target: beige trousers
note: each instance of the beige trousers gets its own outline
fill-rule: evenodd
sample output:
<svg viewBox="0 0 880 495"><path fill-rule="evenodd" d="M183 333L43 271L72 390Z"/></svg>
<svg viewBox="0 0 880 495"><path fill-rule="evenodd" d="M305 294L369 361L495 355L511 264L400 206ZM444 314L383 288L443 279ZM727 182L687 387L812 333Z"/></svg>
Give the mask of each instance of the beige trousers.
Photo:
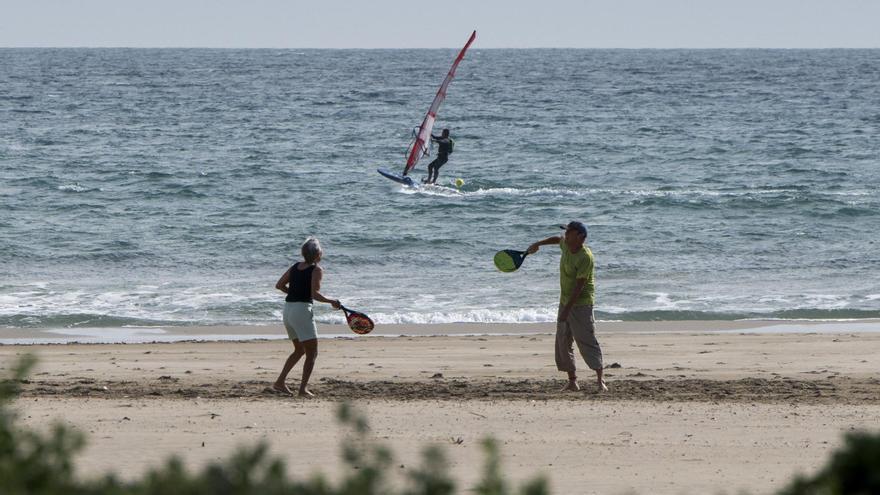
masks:
<svg viewBox="0 0 880 495"><path fill-rule="evenodd" d="M576 342L580 353L589 368L593 370L602 369L603 363L602 351L595 335L595 321L593 313L593 307L588 305L573 306L566 321L559 321L559 316L564 306L560 305L558 309L557 326L555 345L555 359L558 370L568 372L576 371L575 359L572 344Z"/></svg>

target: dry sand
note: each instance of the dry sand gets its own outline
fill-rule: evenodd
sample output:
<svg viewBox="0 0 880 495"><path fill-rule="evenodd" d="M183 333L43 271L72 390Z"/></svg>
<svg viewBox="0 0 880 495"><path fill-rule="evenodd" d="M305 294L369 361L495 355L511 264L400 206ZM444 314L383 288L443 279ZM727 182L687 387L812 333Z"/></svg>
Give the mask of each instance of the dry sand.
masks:
<svg viewBox="0 0 880 495"><path fill-rule="evenodd" d="M552 337L549 326L457 326L456 335L323 339L311 389L321 397L315 401L282 396L266 391L292 347L287 341L223 342L185 342L168 344L0 346L0 366L8 368L17 354L34 353L41 359L16 406L28 424L42 428L59 419L88 433L90 443L79 464L86 476L113 470L132 477L176 453L193 467L228 456L235 446L269 440L273 452L286 458L289 469L301 477L321 471L333 477L340 473L339 444L344 434L333 419L339 400L352 400L368 414L376 438L394 448L396 473L418 463L420 450L429 443L444 445L463 494L475 483L483 463L479 440L491 434L501 443L505 471L519 482L541 473L549 478L554 493L739 493L771 493L798 472L811 472L823 463L847 430L877 429L880 416L880 381L876 372L880 333L803 333L791 334L739 333L739 321L663 324L600 325L600 339L605 353L609 394L595 394L589 370L580 371L583 392L561 393L565 375L554 370ZM425 333L425 326L387 330L391 334ZM299 365L288 380L292 389L299 381ZM279 327L263 327L255 332L283 334ZM505 335L468 336L488 329ZM342 329L324 326L322 333L343 333ZM214 329L213 333L235 333L239 329ZM659 329L677 333L644 333Z"/></svg>

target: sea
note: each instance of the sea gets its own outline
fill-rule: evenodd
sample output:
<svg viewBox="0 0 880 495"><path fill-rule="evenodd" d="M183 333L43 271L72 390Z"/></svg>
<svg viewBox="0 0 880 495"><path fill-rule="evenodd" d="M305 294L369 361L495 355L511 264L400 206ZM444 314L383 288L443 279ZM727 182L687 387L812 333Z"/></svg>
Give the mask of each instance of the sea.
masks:
<svg viewBox="0 0 880 495"><path fill-rule="evenodd" d="M544 247L513 274L496 271L492 256L500 249L524 249L532 242L562 233L557 226L576 219L585 223L596 262L596 315L599 320L855 320L880 318L880 50L690 50L480 49L478 41L463 60L437 118L436 129L449 128L456 144L437 187L410 189L381 177L376 168L402 170L408 146L456 53L456 49L411 50L183 49L0 49L0 327L25 335L36 329L278 325L284 296L273 287L311 235L325 247L323 293L371 316L379 325L472 322L523 323L555 321L558 294L558 247ZM318 322L341 323L342 313L316 303ZM418 164L413 176L424 177L428 157Z"/></svg>

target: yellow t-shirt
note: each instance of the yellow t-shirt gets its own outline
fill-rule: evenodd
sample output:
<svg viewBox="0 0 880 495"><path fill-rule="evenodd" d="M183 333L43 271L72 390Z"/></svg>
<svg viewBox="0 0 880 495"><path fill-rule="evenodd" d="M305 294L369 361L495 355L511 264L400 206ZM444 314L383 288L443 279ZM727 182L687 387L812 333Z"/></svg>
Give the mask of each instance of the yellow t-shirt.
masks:
<svg viewBox="0 0 880 495"><path fill-rule="evenodd" d="M573 306L588 305L594 305L595 294L594 273L594 259L591 250L585 246L575 253L571 252L563 239L559 244L562 254L560 260L560 302L564 305L568 303L571 297L578 279L585 279L583 288Z"/></svg>

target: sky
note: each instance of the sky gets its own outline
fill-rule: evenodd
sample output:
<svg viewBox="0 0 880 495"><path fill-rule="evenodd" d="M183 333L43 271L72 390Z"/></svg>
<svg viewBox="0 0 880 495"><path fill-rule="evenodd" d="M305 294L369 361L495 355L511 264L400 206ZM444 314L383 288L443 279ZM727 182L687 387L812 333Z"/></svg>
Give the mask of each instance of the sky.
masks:
<svg viewBox="0 0 880 495"><path fill-rule="evenodd" d="M196 47L229 48L455 48L461 46L474 28L479 32L474 48L880 48L880 0L455 0L427 2L401 0L0 0L0 47Z"/></svg>

